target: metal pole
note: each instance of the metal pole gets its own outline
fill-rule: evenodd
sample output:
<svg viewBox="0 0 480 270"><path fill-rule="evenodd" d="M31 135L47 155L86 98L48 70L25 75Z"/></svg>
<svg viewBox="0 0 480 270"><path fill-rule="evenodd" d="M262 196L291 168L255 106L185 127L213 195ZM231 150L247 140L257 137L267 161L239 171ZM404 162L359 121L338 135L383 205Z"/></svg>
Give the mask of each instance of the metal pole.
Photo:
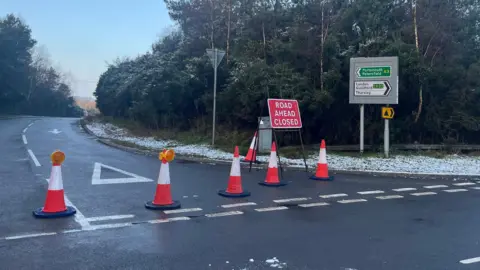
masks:
<svg viewBox="0 0 480 270"><path fill-rule="evenodd" d="M213 105L213 111L212 138L212 147L215 143L215 134L216 116L216 95L217 77L217 49L215 48L213 54L214 52L214 86Z"/></svg>
<svg viewBox="0 0 480 270"><path fill-rule="evenodd" d="M364 104L361 104L360 107L360 154L363 154L364 150Z"/></svg>
<svg viewBox="0 0 480 270"><path fill-rule="evenodd" d="M384 147L385 157L388 158L389 156L389 119L385 119L384 139Z"/></svg>

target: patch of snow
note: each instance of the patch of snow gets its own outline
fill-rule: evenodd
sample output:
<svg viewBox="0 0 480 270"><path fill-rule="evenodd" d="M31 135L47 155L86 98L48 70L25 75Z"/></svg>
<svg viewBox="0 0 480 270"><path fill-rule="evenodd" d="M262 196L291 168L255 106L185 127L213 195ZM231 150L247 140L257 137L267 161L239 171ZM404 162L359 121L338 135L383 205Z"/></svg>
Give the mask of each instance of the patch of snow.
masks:
<svg viewBox="0 0 480 270"><path fill-rule="evenodd" d="M249 262L254 262L254 259L250 259Z"/></svg>
<svg viewBox="0 0 480 270"><path fill-rule="evenodd" d="M270 267L274 268L278 268L281 269L285 267L286 267L286 263L282 262L281 262L275 257L271 258L273 259L267 259L265 262L270 265Z"/></svg>
<svg viewBox="0 0 480 270"><path fill-rule="evenodd" d="M376 157L352 157L328 154L327 159L329 168L335 170L363 171L374 172L397 172L415 174L425 174L446 175L451 174L480 176L480 157L471 157L455 155L451 155L444 158L437 158L422 156L417 156L397 155L387 159ZM153 150L161 150L165 148L172 148L178 155L197 156L217 160L231 161L233 158L233 153L229 153L221 150L215 149L208 145L200 145L182 144L173 140L159 140L152 137L138 137L131 135L125 130L109 123L102 123L95 122L87 124L87 128L95 135L99 137L117 140L127 142ZM286 164L292 167L304 167L303 159L293 159L282 157L280 160L283 166ZM315 168L317 164L318 155L313 155L307 158L307 165L311 168ZM268 162L270 156L257 156L257 159L262 162Z"/></svg>

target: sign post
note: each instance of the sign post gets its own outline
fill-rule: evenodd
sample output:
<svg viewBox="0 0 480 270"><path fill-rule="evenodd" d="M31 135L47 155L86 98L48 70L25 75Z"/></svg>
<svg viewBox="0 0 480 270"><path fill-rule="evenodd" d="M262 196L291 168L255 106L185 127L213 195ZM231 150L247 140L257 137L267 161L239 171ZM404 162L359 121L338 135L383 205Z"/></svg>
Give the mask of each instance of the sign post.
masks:
<svg viewBox="0 0 480 270"><path fill-rule="evenodd" d="M398 104L398 57L373 57L371 58L350 58L350 65L349 100L349 104L360 104L360 153L364 152L364 104ZM384 113L382 108L382 118L385 118L384 148L387 159L389 155L389 119L393 119L393 108L388 107L392 112L392 116L388 118L383 117Z"/></svg>
<svg viewBox="0 0 480 270"><path fill-rule="evenodd" d="M207 49L206 51L212 63L214 70L214 85L213 106L213 112L212 133L212 146L214 145L215 141L215 136L216 114L216 97L217 75L217 69L219 64L222 60L225 54L225 51L214 48L215 49Z"/></svg>

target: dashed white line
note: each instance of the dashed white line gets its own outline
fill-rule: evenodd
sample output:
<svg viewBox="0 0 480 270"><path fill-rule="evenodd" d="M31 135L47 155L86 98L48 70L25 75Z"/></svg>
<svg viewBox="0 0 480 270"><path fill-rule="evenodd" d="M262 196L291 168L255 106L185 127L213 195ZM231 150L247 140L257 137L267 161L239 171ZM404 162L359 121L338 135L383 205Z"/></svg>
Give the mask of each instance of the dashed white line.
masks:
<svg viewBox="0 0 480 270"><path fill-rule="evenodd" d="M418 193L411 193L410 195L417 196L421 196L434 195L438 193L433 192L420 192Z"/></svg>
<svg viewBox="0 0 480 270"><path fill-rule="evenodd" d="M151 224L165 223L177 221L186 221L191 219L188 217L174 217L172 218L163 219L151 220L147 222Z"/></svg>
<svg viewBox="0 0 480 270"><path fill-rule="evenodd" d="M424 188L429 189L442 188L446 188L449 186L445 185L432 185L428 186L424 186Z"/></svg>
<svg viewBox="0 0 480 270"><path fill-rule="evenodd" d="M93 225L87 228L86 228L82 230L88 231L106 229L119 228L132 226L134 224L130 223L112 223L114 224L109 224Z"/></svg>
<svg viewBox="0 0 480 270"><path fill-rule="evenodd" d="M350 203L365 202L368 200L364 199L351 199L349 200L344 200L336 201L339 203L346 204Z"/></svg>
<svg viewBox="0 0 480 270"><path fill-rule="evenodd" d="M164 211L164 213L168 214L183 213L190 212L201 211L204 209L200 208L184 208L186 209L182 209L168 210Z"/></svg>
<svg viewBox="0 0 480 270"><path fill-rule="evenodd" d="M286 199L272 200L276 203L293 202L291 201L305 201L309 199L310 198L306 198L304 197L302 198L288 198Z"/></svg>
<svg viewBox="0 0 480 270"><path fill-rule="evenodd" d="M474 257L476 258L471 258L459 261L461 262L459 263L466 264L476 263L480 262L480 257Z"/></svg>
<svg viewBox="0 0 480 270"><path fill-rule="evenodd" d="M298 205L301 207L307 208L310 207L325 206L329 205L329 203L323 202L319 202L317 203L301 204Z"/></svg>
<svg viewBox="0 0 480 270"><path fill-rule="evenodd" d="M281 210L285 210L289 208L285 206L280 206L278 207L274 207L260 208L254 209L255 211L260 212L276 211Z"/></svg>
<svg viewBox="0 0 480 270"><path fill-rule="evenodd" d="M475 183L469 182L465 182L461 183L454 183L451 185L460 186L466 186L475 185Z"/></svg>
<svg viewBox="0 0 480 270"><path fill-rule="evenodd" d="M445 192L453 193L456 192L460 192L469 191L466 189L451 189L447 190L442 190Z"/></svg>
<svg viewBox="0 0 480 270"><path fill-rule="evenodd" d="M27 127L27 128L32 126L34 123L33 121L32 123L30 123Z"/></svg>
<svg viewBox="0 0 480 270"><path fill-rule="evenodd" d="M415 188L400 188L396 189L393 189L393 191L401 192L408 191L414 191L418 189Z"/></svg>
<svg viewBox="0 0 480 270"><path fill-rule="evenodd" d="M224 208L229 208L245 206L250 206L257 205L256 203L252 202L247 202L245 203L228 204L222 205L220 206Z"/></svg>
<svg viewBox="0 0 480 270"><path fill-rule="evenodd" d="M81 229L70 229L72 230L66 230L61 232L65 234L71 233L75 233L84 231Z"/></svg>
<svg viewBox="0 0 480 270"><path fill-rule="evenodd" d="M398 195L389 195L385 196L377 196L376 198L381 200L394 199L404 198L404 196Z"/></svg>
<svg viewBox="0 0 480 270"><path fill-rule="evenodd" d="M27 131L28 127L27 127L23 129L22 133L25 133Z"/></svg>
<svg viewBox="0 0 480 270"><path fill-rule="evenodd" d="M318 196L325 199L327 198L331 198L344 197L349 195L344 193L343 193L337 193L339 194L334 194L322 195Z"/></svg>
<svg viewBox="0 0 480 270"><path fill-rule="evenodd" d="M474 187L470 188L473 189L480 190L480 187Z"/></svg>
<svg viewBox="0 0 480 270"><path fill-rule="evenodd" d="M19 235L7 237L5 237L5 240L12 240L26 238L30 238L44 236L55 235L58 233L54 232L49 232L51 233L41 233L31 234Z"/></svg>
<svg viewBox="0 0 480 270"><path fill-rule="evenodd" d="M225 216L240 215L244 213L241 211L231 211L229 212L223 212L208 214L204 215L207 217L221 217Z"/></svg>
<svg viewBox="0 0 480 270"><path fill-rule="evenodd" d="M38 160L34 154L31 149L29 149L27 150L30 156L34 163L37 167L40 167L41 165Z"/></svg>
<svg viewBox="0 0 480 270"><path fill-rule="evenodd" d="M28 142L25 135L22 135L22 138L23 142L25 145L29 143Z"/></svg>
<svg viewBox="0 0 480 270"><path fill-rule="evenodd" d="M135 216L133 215L114 215L110 216L104 216L94 217L86 218L85 220L89 222L101 221L112 220L125 219L132 218Z"/></svg>
<svg viewBox="0 0 480 270"><path fill-rule="evenodd" d="M372 194L380 194L385 192L381 190L372 190L370 191L362 191L356 193L363 195Z"/></svg>

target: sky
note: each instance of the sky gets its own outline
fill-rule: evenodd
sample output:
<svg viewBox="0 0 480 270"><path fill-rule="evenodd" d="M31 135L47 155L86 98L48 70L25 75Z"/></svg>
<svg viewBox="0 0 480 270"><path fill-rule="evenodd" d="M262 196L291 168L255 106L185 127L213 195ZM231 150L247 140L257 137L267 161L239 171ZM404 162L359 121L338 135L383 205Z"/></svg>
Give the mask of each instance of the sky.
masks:
<svg viewBox="0 0 480 270"><path fill-rule="evenodd" d="M163 0L142 0L138 1L128 0L0 0L0 16L3 17L10 13L20 16L32 28L32 34L40 46L47 51L53 66L68 74L73 90L73 95L87 97L92 97L99 77L107 68L107 64L119 57L127 56L134 57L149 50L152 44L173 25Z"/></svg>

